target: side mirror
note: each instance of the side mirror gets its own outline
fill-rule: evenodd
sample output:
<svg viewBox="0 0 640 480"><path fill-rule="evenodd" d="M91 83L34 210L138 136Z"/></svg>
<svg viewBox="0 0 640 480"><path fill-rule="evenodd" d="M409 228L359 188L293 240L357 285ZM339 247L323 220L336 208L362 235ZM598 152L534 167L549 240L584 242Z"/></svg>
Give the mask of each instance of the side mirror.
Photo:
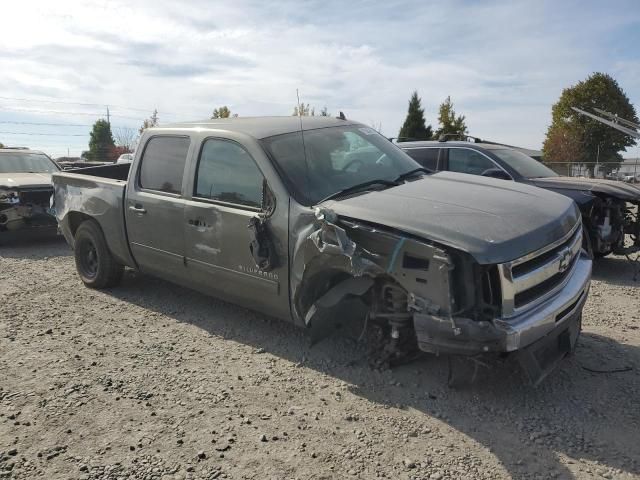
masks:
<svg viewBox="0 0 640 480"><path fill-rule="evenodd" d="M503 170L499 168L491 168L482 172L481 176L489 177L507 180L511 180L511 177Z"/></svg>

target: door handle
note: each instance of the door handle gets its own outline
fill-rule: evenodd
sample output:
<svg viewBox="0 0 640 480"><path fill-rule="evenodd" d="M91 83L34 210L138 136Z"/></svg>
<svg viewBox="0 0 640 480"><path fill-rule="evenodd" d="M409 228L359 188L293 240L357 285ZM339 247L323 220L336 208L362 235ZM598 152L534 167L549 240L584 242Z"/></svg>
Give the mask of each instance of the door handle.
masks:
<svg viewBox="0 0 640 480"><path fill-rule="evenodd" d="M129 210L139 214L146 214L146 208L145 210L142 206L134 205L130 205L129 208Z"/></svg>

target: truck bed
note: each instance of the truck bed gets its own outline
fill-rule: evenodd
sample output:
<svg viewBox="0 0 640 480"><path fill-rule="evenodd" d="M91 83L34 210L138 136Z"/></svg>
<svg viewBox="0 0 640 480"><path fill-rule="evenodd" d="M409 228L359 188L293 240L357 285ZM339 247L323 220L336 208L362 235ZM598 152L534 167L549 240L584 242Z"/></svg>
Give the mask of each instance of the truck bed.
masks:
<svg viewBox="0 0 640 480"><path fill-rule="evenodd" d="M70 171L56 173L51 177L54 187L53 206L60 228L68 243L73 247L75 232L80 223L89 218L94 219L101 227L111 252L118 262L128 266L136 266L129 249L125 226L124 209L125 188L129 165L124 165L111 165L104 167L92 167Z"/></svg>
<svg viewBox="0 0 640 480"><path fill-rule="evenodd" d="M103 178L108 178L118 180L127 180L131 164L129 163L123 163L119 164L112 164L92 166L85 166L73 168L65 171L72 173L79 173L85 175L90 175Z"/></svg>

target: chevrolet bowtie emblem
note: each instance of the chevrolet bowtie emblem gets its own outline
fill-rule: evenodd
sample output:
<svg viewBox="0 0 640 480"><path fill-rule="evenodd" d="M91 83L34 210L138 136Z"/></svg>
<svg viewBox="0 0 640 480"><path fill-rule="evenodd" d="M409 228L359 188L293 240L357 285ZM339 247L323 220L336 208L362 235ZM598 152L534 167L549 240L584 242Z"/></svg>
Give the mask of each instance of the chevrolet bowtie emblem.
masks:
<svg viewBox="0 0 640 480"><path fill-rule="evenodd" d="M571 257L572 251L568 248L566 248L559 253L560 257L560 261L558 266L559 272L563 272L567 270L568 269L571 262L572 255Z"/></svg>

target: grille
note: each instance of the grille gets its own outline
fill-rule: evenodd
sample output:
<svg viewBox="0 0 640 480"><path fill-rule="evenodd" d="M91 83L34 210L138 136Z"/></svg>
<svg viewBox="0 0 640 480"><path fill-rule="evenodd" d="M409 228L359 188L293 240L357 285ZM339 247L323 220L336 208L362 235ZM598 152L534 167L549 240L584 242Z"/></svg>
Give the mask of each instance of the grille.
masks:
<svg viewBox="0 0 640 480"><path fill-rule="evenodd" d="M546 280L526 290L515 294L514 299L515 309L520 308L524 306L539 297L543 295L550 290L552 290L562 283L563 281L569 274L573 265L579 256L576 255L571 261L568 269L562 272L558 272Z"/></svg>
<svg viewBox="0 0 640 480"><path fill-rule="evenodd" d="M499 265L500 281L503 293L502 297L503 315L507 318L539 304L560 290L564 285L574 269L582 247L582 230L581 225L579 221L565 237L543 249L511 262Z"/></svg>
<svg viewBox="0 0 640 480"><path fill-rule="evenodd" d="M40 188L42 189L25 190L19 191L19 198L21 203L27 205L34 205L49 206L50 198L53 193L53 188Z"/></svg>

